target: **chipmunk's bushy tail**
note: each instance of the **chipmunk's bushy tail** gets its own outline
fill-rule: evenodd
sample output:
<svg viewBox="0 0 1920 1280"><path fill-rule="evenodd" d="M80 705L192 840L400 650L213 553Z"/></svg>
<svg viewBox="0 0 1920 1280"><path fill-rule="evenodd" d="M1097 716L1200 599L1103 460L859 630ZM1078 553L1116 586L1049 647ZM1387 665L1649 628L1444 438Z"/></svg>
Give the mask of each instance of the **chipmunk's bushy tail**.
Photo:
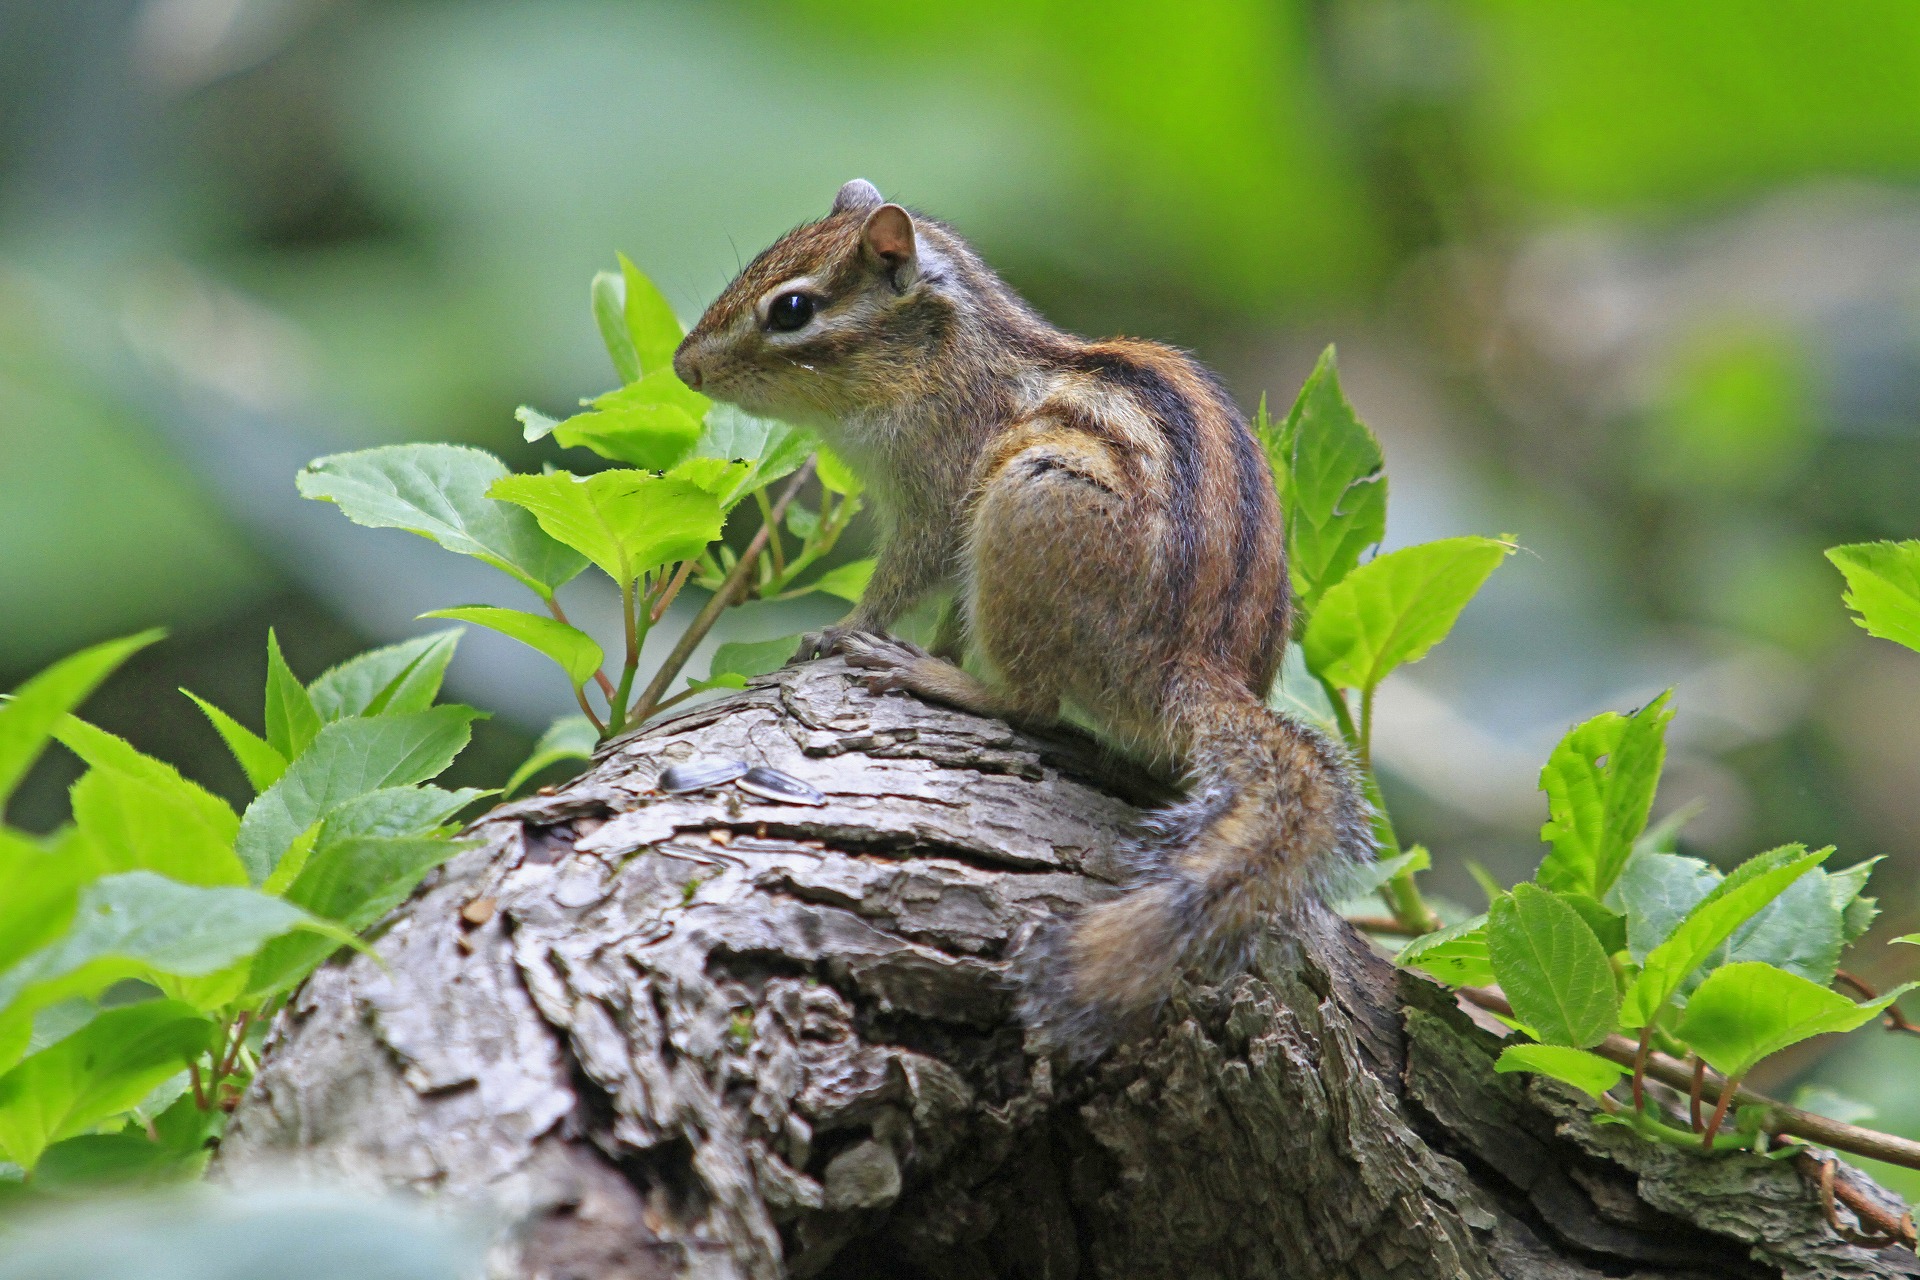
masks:
<svg viewBox="0 0 1920 1280"><path fill-rule="evenodd" d="M1208 683L1172 700L1191 742L1188 798L1151 816L1133 850L1134 877L1124 893L1039 936L1029 953L1022 1013L1054 1042L1088 1057L1158 1011L1181 975L1192 968L1210 976L1245 965L1262 923L1285 917L1318 894L1340 869L1373 856L1371 817L1344 747L1268 709L1242 687Z"/></svg>

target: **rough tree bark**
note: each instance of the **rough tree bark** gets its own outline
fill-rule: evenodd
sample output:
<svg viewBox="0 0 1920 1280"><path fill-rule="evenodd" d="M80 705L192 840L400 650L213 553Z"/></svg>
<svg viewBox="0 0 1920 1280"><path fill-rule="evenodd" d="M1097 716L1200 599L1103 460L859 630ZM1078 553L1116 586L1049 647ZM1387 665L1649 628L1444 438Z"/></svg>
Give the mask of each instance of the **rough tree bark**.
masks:
<svg viewBox="0 0 1920 1280"><path fill-rule="evenodd" d="M450 863L390 922L376 945L386 968L355 956L317 973L277 1023L267 1061L232 1122L218 1163L230 1180L268 1164L428 1191L485 1207L496 1227L497 1273L588 1280L654 1276L1195 1277L1874 1277L1920 1274L1912 1253L1862 1250L1836 1237L1798 1173L1756 1156L1705 1157L1593 1123L1589 1105L1555 1086L1490 1071L1498 1043L1430 982L1396 971L1342 921L1322 913L1300 937L1271 937L1251 973L1181 990L1155 1032L1082 1069L1037 1055L1012 1016L1007 960L1034 925L1111 892L1114 848L1151 784L1072 742L1043 741L964 714L855 688L838 661L791 668L624 740L558 793L499 808L475 829L485 844ZM650 789L665 764L712 755L768 764L810 781L830 797L824 808L767 803L736 791L663 798Z"/></svg>

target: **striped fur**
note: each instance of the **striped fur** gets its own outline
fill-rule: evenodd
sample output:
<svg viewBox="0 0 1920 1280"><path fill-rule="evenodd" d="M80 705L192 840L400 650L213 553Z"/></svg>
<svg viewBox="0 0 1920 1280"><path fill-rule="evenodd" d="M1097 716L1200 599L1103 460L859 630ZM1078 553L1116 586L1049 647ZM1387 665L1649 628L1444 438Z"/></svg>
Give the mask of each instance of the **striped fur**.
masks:
<svg viewBox="0 0 1920 1280"><path fill-rule="evenodd" d="M869 482L887 530L878 568L859 608L815 646L872 669L871 687L898 688L1027 723L1049 722L1069 699L1126 746L1186 771L1189 799L1153 818L1134 849L1135 885L1047 936L1028 955L1027 1016L1073 1048L1096 1049L1158 1008L1183 970L1239 963L1261 920L1292 911L1333 865L1371 855L1368 814L1342 750L1264 706L1287 639L1288 599L1281 520L1267 463L1231 398L1191 356L1161 344L1129 339L1085 342L1046 324L947 226L886 204L867 183L848 183L828 217L796 229L752 261L711 307L675 356L682 377L715 398L814 425ZM964 632L997 674L992 687L942 660L879 637L919 598L944 586L956 589ZM816 301L814 320L790 334L767 328L767 304L795 290Z"/></svg>

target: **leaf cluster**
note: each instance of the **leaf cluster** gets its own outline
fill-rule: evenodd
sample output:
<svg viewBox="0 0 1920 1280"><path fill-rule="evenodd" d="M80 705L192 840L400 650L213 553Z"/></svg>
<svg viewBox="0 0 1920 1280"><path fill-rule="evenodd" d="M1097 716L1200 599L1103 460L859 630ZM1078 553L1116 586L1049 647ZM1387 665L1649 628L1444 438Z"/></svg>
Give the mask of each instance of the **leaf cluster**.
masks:
<svg viewBox="0 0 1920 1280"><path fill-rule="evenodd" d="M435 702L459 632L445 631L360 655L304 684L292 674L271 632L260 734L191 693L257 793L242 813L153 757L72 713L123 660L158 637L152 632L83 650L32 678L0 705L0 807L38 756L57 740L87 767L71 790L71 823L44 837L0 826L0 1181L28 1187L144 1183L194 1175L250 1073L266 1018L305 976L400 902L429 870L463 847L453 836L457 814L489 792L431 786L466 745L476 710Z"/></svg>

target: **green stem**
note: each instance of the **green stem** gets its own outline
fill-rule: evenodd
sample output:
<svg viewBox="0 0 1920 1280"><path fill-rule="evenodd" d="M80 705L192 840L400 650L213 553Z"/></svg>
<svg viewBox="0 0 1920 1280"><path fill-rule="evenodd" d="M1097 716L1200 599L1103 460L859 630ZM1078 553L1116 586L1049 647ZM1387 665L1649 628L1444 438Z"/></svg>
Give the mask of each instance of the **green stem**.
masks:
<svg viewBox="0 0 1920 1280"><path fill-rule="evenodd" d="M1333 708L1336 723L1346 741L1354 750L1360 764L1363 793L1374 812L1374 833L1380 856L1387 858L1398 856L1402 849L1371 764L1370 745L1373 700L1371 691L1363 691L1361 721L1357 728L1343 691L1322 677L1320 682ZM1383 903L1400 925L1417 937L1441 926L1438 917L1424 901L1412 871L1397 874L1379 889Z"/></svg>
<svg viewBox="0 0 1920 1280"><path fill-rule="evenodd" d="M785 561L783 541L772 515L770 504L764 489L756 489L753 495L762 515L763 525L771 531L766 549L771 553L774 576L779 577L784 571Z"/></svg>
<svg viewBox="0 0 1920 1280"><path fill-rule="evenodd" d="M544 598L551 614L555 619L565 625L573 626L555 596L549 595ZM614 693L614 686L603 670L596 669L593 676L604 696L608 698L610 703ZM598 719L586 706L584 690L577 690L577 695L590 720L594 721L598 727Z"/></svg>
<svg viewBox="0 0 1920 1280"><path fill-rule="evenodd" d="M633 581L622 581L621 591L625 654L621 677L615 694L610 703L608 727L606 731L608 735L619 733L626 724L628 699L635 677L639 660L639 638L636 611L636 595Z"/></svg>
<svg viewBox="0 0 1920 1280"><path fill-rule="evenodd" d="M668 686L678 675L698 645L740 591L751 569L758 563L773 524L782 519L789 504L813 473L817 461L811 458L794 475L770 512L771 521L764 523L714 594L679 639L653 676L634 709L632 723L640 723L657 710Z"/></svg>

